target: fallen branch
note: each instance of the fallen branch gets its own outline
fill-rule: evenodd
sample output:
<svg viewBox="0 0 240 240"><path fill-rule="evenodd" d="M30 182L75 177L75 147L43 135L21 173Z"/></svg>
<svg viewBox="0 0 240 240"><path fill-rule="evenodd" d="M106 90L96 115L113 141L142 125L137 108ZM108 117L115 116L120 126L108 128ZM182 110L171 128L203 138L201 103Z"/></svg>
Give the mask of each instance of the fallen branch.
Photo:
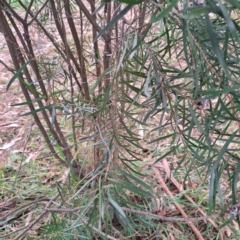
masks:
<svg viewBox="0 0 240 240"><path fill-rule="evenodd" d="M183 186L175 179L171 173L171 171L167 159L163 159L162 163L162 167L165 171L167 175L167 176L178 189L180 193L181 192L183 191ZM193 199L188 195L187 194L183 194L186 199L191 203L197 207L197 211L200 212L201 215L205 217L207 216L203 210L199 207L197 205ZM218 227L214 221L213 222L212 218L208 218L205 220L207 220L216 228L214 229L218 229ZM230 227L225 226L225 228L226 228L228 235L230 231L231 232L232 231L228 228ZM223 230L222 228L220 231ZM228 237L230 237L229 235Z"/></svg>
<svg viewBox="0 0 240 240"><path fill-rule="evenodd" d="M6 220L8 216L9 216L20 210L30 206L30 205L34 205L33 204L45 201L49 201L49 198L41 198L37 199L28 203L25 204L19 207L8 213L2 217L0 219L0 225L1 223L1 222ZM0 209L1 211L1 206Z"/></svg>
<svg viewBox="0 0 240 240"><path fill-rule="evenodd" d="M153 167L153 169L160 184L163 188L166 193L173 199L174 199L174 197L172 193L168 188L161 176L157 168L155 167ZM189 225L192 230L195 234L197 238L197 239L202 240L204 240L203 236L201 234L192 222L188 222ZM179 204L175 203L174 204L178 210L182 215L185 219L189 219L187 215Z"/></svg>
<svg viewBox="0 0 240 240"><path fill-rule="evenodd" d="M124 207L121 207L122 210L129 213L135 213L137 214L155 218L161 220L165 221L178 222L196 222L209 219L213 219L219 217L219 215L218 214L214 214L209 216L192 218L171 217L159 216L159 215L144 211L132 209ZM80 210L85 208L85 206L81 206L76 208L70 209L64 209L50 208L46 208L45 211L53 212L58 213L75 213ZM88 207L93 207L93 205Z"/></svg>

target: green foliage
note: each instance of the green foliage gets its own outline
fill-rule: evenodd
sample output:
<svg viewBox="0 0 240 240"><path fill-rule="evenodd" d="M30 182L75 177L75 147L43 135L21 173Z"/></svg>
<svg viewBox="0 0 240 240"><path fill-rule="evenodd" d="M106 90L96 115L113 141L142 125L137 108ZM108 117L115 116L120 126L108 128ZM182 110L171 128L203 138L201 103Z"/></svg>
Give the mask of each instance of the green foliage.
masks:
<svg viewBox="0 0 240 240"><path fill-rule="evenodd" d="M142 180L150 174L146 166L159 163L164 159L177 159L174 174L179 175L185 185L186 180L197 177L200 182L208 186L205 198L198 194L199 201L203 201L209 213L216 211L216 204L224 208L225 197L231 195L230 205L238 201L238 176L240 171L239 156L239 112L240 108L239 81L240 70L239 65L239 2L232 0L227 2L208 0L201 4L195 1L176 1L152 2L126 0L117 2L105 1L93 11L97 12L96 19L99 29L89 39L82 33L78 43L72 27L71 45L66 45L67 39L61 39L61 47L56 50L59 59L64 59L63 63L55 58L42 60L40 57L37 62L42 78L38 84L48 86L48 98L43 87L38 88L24 79L20 79L22 85L32 97L21 104L34 106L29 111L20 116L48 114L43 125L42 133L50 137L46 143L54 147L61 159L74 172L74 160L81 163L80 176L88 162L95 166L80 179L72 174L65 188L56 183L60 199L60 205L67 209L82 207L74 212L52 213L51 220L42 229L43 235L50 239L90 239L113 236L117 239L135 237L139 234L144 237L162 235L158 232L159 222L150 217L134 213L127 213L122 209L127 208L150 212L154 209L155 200L160 194L153 191L156 186L155 180ZM23 70L34 68L28 57L9 82L7 90ZM79 6L86 22L95 28L94 19L88 16L82 6ZM114 14L107 18L103 7L112 4L115 8ZM98 53L92 44L105 44L104 51L111 46L111 51ZM144 151L152 149L156 150L156 156L150 158L143 156ZM104 62L100 74L96 71L98 62ZM54 31L64 31L61 26L68 23L63 21ZM177 228L184 232L184 226L180 222ZM80 1L71 1L71 5L78 5ZM134 11L136 20L129 20ZM168 227L163 225L164 231L171 232ZM93 74L84 80L82 78L89 73ZM181 196L176 196L177 201L182 202ZM64 7L59 1L58 10ZM189 232L186 238L194 238ZM79 75L82 79L79 85L78 79ZM70 149L71 156L65 149ZM53 5L51 12L54 18ZM86 97L88 91L90 100ZM84 50L81 57L80 50Z"/></svg>

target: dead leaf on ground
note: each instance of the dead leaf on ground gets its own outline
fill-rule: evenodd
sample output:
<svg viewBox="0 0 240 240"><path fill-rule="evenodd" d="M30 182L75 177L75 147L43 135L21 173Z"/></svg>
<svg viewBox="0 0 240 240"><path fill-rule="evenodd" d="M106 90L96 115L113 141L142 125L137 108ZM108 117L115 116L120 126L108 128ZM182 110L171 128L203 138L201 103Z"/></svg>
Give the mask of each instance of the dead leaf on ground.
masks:
<svg viewBox="0 0 240 240"><path fill-rule="evenodd" d="M4 124L0 124L0 127L3 128L13 128L11 127L15 128L19 127L19 124L15 123L8 123Z"/></svg>
<svg viewBox="0 0 240 240"><path fill-rule="evenodd" d="M28 213L27 216L25 220L25 226L29 225L32 219L33 213L32 211Z"/></svg>
<svg viewBox="0 0 240 240"><path fill-rule="evenodd" d="M10 142L9 143L5 143L1 148L0 146L0 150L5 150L10 148L15 145L15 143L21 139L22 138L18 138L14 139Z"/></svg>
<svg viewBox="0 0 240 240"><path fill-rule="evenodd" d="M31 152L27 158L23 163L24 164L29 163L31 160L34 161L39 153L40 152Z"/></svg>

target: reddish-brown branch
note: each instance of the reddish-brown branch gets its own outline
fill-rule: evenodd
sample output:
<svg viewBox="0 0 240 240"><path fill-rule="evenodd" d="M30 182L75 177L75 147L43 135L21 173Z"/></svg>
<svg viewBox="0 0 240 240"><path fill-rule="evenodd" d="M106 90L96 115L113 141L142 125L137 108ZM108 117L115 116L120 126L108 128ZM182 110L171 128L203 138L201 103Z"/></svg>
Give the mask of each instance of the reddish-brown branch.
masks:
<svg viewBox="0 0 240 240"><path fill-rule="evenodd" d="M174 199L174 197L172 193L167 186L161 176L158 169L155 167L153 167L153 169L157 178L159 183L167 194L168 195L173 199ZM202 240L204 240L203 236L201 234L192 222L189 222L188 224L192 230L195 234L197 238L197 239ZM179 204L175 203L174 204L179 212L181 213L184 218L188 219L188 217L187 215Z"/></svg>

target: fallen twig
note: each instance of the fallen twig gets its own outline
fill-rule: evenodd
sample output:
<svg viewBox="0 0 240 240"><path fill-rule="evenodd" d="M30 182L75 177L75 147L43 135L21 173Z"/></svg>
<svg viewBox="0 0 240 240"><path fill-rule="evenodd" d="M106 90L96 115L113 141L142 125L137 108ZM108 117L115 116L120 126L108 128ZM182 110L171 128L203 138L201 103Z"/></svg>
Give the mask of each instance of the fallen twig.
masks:
<svg viewBox="0 0 240 240"><path fill-rule="evenodd" d="M28 203L25 204L19 207L8 213L0 218L0 225L1 223L1 222L6 220L8 216L9 216L15 213L16 212L17 212L22 209L34 204L37 203L45 201L49 201L49 198L41 198L37 199Z"/></svg>
<svg viewBox="0 0 240 240"><path fill-rule="evenodd" d="M163 188L166 193L173 199L174 199L174 197L172 193L168 188L161 176L157 168L155 167L153 167L153 169L160 184ZM189 221L188 223L190 227L195 234L198 239L203 240L204 240L203 236L201 234L192 222L191 220L191 222ZM184 218L189 219L187 215L179 204L175 203L174 204L178 210L182 215Z"/></svg>
<svg viewBox="0 0 240 240"><path fill-rule="evenodd" d="M219 217L219 215L218 214L214 214L209 216L192 218L170 217L168 217L162 216L148 212L139 210L132 209L124 207L121 207L122 210L129 213L135 213L137 214L146 216L151 217L165 221L178 222L196 222L209 219L209 218L212 219ZM60 213L75 213L80 210L85 208L85 206L81 206L76 208L71 209L67 209L49 208L45 208L45 211ZM93 207L93 205L88 207Z"/></svg>
<svg viewBox="0 0 240 240"><path fill-rule="evenodd" d="M178 189L181 193L183 189L182 183L181 185L176 179L175 179L171 173L171 172L167 159L163 159L162 164L162 166L165 171L167 175L167 176ZM188 195L184 193L185 194L183 194L186 199L197 207L198 213L199 211L202 216L206 217L206 215L204 211L199 207L197 205L193 199ZM212 219L213 218L208 218L205 220L207 220L216 228L214 229L218 229L218 226L216 224ZM230 227L225 226L228 233L232 231L228 228ZM221 230L223 230L222 228Z"/></svg>

